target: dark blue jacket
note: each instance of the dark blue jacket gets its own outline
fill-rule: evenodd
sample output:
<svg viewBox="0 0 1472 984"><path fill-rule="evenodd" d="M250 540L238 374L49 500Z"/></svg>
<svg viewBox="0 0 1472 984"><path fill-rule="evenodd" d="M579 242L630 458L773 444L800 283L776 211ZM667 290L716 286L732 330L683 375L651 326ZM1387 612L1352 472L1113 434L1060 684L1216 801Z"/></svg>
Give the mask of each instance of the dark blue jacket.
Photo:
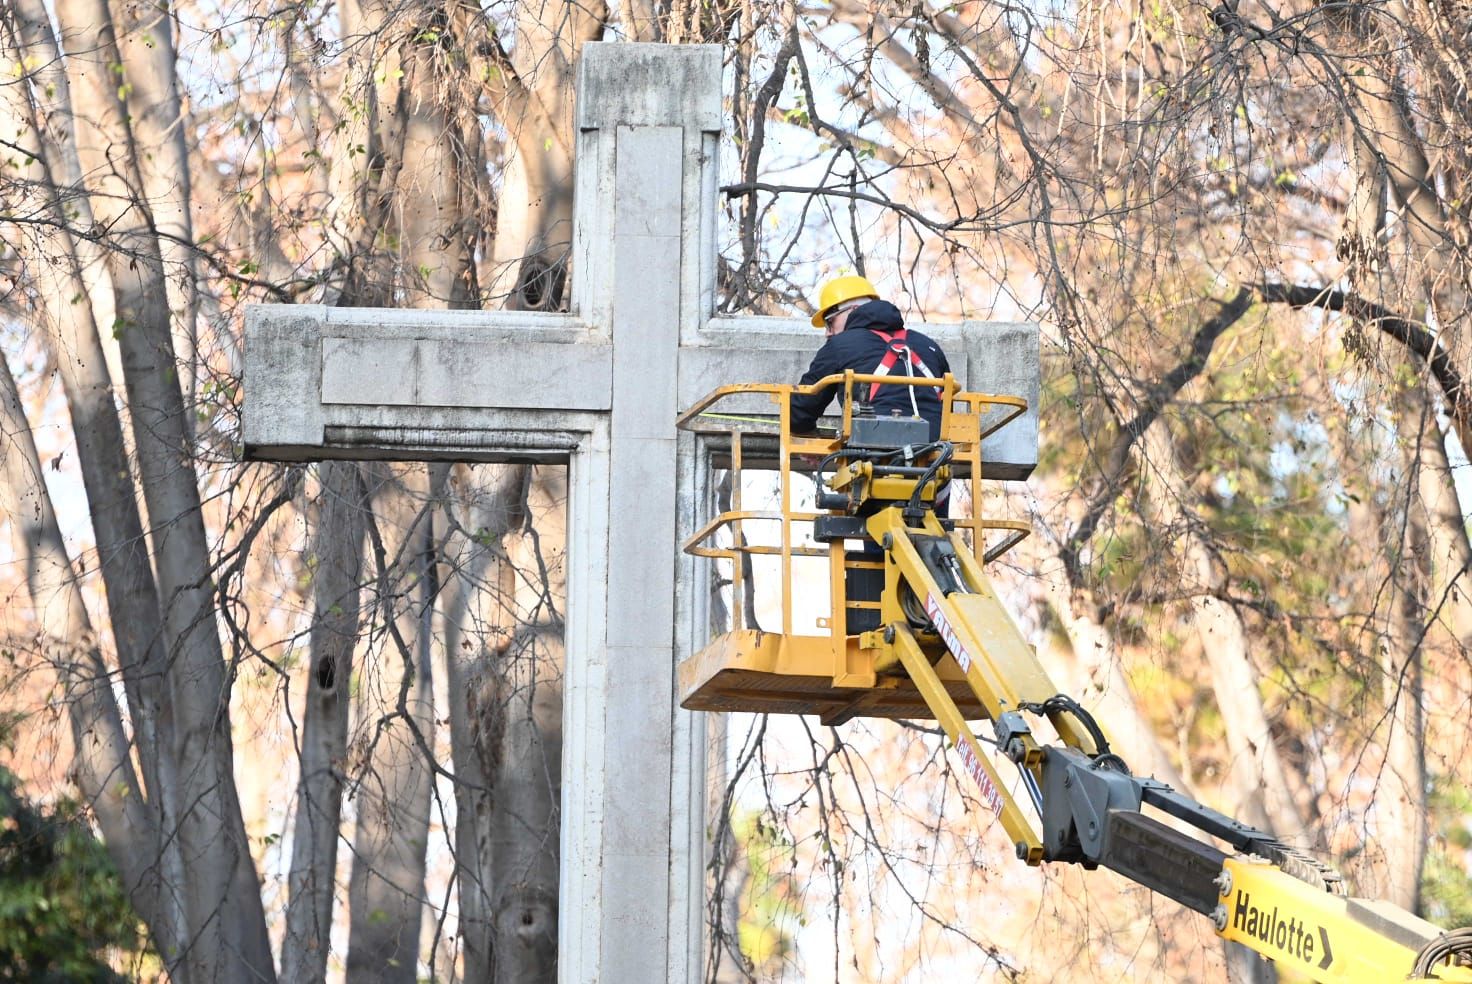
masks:
<svg viewBox="0 0 1472 984"><path fill-rule="evenodd" d="M851 369L859 373L872 373L878 369L888 350L887 344L875 331L891 333L903 327L903 320L898 309L888 301L876 300L852 309L843 331L828 339L816 354L799 383L809 385L825 377ZM811 432L841 388L833 384L810 396L793 396L792 401L791 424L794 433ZM936 342L921 332L907 331L906 342L938 380L950 370L946 357ZM913 415L908 386L885 385L880 387L873 403L877 415L886 416L897 409L904 417ZM934 387L916 386L913 390L921 416L931 423L931 440L938 439L941 415L941 402ZM869 384L856 385L861 401L867 401ZM890 371L890 376L905 376L905 367L897 363Z"/></svg>

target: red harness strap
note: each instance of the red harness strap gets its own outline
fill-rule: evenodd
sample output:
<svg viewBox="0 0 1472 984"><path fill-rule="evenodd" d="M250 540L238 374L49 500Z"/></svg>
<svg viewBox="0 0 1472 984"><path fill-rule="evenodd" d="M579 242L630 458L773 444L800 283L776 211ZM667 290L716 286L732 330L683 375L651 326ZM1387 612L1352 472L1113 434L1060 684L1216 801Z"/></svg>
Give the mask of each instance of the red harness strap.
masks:
<svg viewBox="0 0 1472 984"><path fill-rule="evenodd" d="M888 333L874 329L869 329L886 343L887 350L883 358L872 374L883 376L890 373L903 356L908 355L909 364L918 370L918 374L933 378L934 375L915 352L907 345L907 330L903 327L892 333ZM881 384L876 382L871 384L868 401L872 403L876 397ZM914 375L909 369L907 365L907 375Z"/></svg>

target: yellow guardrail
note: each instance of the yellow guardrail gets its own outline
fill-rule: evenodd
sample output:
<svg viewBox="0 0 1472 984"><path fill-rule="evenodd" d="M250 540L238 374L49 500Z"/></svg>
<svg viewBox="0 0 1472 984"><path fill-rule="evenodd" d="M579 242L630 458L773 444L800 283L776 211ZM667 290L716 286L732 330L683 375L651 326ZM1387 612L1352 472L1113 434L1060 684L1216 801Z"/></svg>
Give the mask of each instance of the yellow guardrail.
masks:
<svg viewBox="0 0 1472 984"><path fill-rule="evenodd" d="M733 481L731 508L720 513L685 540L683 550L694 555L732 562L733 618L739 628L743 623L744 557L769 556L780 557L782 634L792 635L793 558L828 556L828 548L801 545L793 526L812 523L820 514L793 508L793 472L801 473L842 448L852 432L855 401L842 397L856 386L923 387L935 389L943 407L939 436L953 445L953 464L965 465L973 513L981 511L982 441L1027 411L1027 401L1021 397L964 391L950 373L939 378L877 375L847 371L804 385L780 383L731 384L717 388L693 404L676 420L680 429L729 435L732 472L741 473L750 425L776 427L770 435L778 441L779 511L753 511L742 508L740 480ZM954 519L954 527L972 531L971 547L979 561L989 562L1013 547L1032 532L1026 521L973 517ZM791 397L815 394L834 386L839 387L841 411L835 433L793 434L791 426ZM722 403L752 395L765 396L776 408L771 416L720 411ZM781 528L775 545L746 543L746 523L777 522ZM841 610L843 579L840 565L833 597L836 611ZM730 532L731 545L716 546L711 542L722 529ZM1001 540L988 544L988 533L1003 532Z"/></svg>

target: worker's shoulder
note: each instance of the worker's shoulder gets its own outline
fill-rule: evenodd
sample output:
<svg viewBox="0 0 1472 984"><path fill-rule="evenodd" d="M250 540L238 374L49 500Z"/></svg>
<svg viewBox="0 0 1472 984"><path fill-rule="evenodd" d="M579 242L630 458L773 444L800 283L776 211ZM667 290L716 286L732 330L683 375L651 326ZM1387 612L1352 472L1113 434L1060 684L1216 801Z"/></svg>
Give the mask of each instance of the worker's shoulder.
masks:
<svg viewBox="0 0 1472 984"><path fill-rule="evenodd" d="M935 358L945 360L944 350L938 341L926 334L917 330L907 330L907 341L912 350L920 353L928 362Z"/></svg>
<svg viewBox="0 0 1472 984"><path fill-rule="evenodd" d="M917 329L906 328L906 337L912 344L917 342L930 344L940 348L939 343L931 336Z"/></svg>

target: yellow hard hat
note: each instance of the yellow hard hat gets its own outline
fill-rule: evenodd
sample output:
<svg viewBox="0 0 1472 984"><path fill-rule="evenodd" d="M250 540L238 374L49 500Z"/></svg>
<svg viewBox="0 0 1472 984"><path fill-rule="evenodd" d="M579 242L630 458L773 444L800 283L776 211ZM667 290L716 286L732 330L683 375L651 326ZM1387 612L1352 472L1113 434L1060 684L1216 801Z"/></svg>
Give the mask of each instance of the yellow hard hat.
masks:
<svg viewBox="0 0 1472 984"><path fill-rule="evenodd" d="M816 311L811 320L812 327L824 327L824 314L833 308L850 300L866 297L877 299L880 295L873 284L864 277L856 275L846 275L829 280L821 289Z"/></svg>

